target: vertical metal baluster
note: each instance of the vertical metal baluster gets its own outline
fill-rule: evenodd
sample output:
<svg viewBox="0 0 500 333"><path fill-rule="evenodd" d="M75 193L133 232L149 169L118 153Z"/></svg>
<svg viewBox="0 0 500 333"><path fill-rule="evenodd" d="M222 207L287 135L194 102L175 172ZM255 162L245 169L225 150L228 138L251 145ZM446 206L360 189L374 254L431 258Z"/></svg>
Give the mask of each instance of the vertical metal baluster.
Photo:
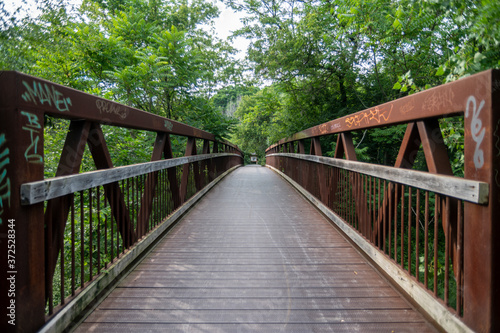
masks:
<svg viewBox="0 0 500 333"><path fill-rule="evenodd" d="M151 207L152 207L150 216L149 217L149 228L148 232L153 229L154 223L154 217L156 212L155 208L156 208L155 204L154 195L154 191L155 191L154 187L152 186L151 191L148 192L149 198L150 201L151 199ZM154 177L152 173L150 173L149 176L152 185L153 185L153 179Z"/></svg>
<svg viewBox="0 0 500 333"><path fill-rule="evenodd" d="M89 281L91 281L93 277L93 222L93 214L92 199L93 201L92 193L92 189L88 189L89 197Z"/></svg>
<svg viewBox="0 0 500 333"><path fill-rule="evenodd" d="M162 222L165 216L165 208L166 204L165 197L165 175L166 171L165 169L160 172L160 181L158 190L159 200L160 219L159 222L160 223Z"/></svg>
<svg viewBox="0 0 500 333"><path fill-rule="evenodd" d="M135 210L137 215L136 218L137 222L136 226L136 230L137 230L141 227L138 225L142 222L140 220L139 222L140 208L141 208L139 202L140 194L140 190L139 188L141 184L142 178L142 176L137 176L136 179L136 186L135 201L134 199L135 205Z"/></svg>
<svg viewBox="0 0 500 333"><path fill-rule="evenodd" d="M412 272L411 271L412 260L411 255L412 251L411 246L411 236L412 206L412 189L409 185L408 190L408 197L409 195L408 204L408 213L407 242L407 252L408 260L407 258L408 266L408 272L411 276Z"/></svg>
<svg viewBox="0 0 500 333"><path fill-rule="evenodd" d="M71 295L74 296L75 294L75 264L76 266L75 257L75 212L74 199L74 195L72 196L71 205Z"/></svg>
<svg viewBox="0 0 500 333"><path fill-rule="evenodd" d="M404 198L405 190L405 186L401 184L401 202L400 221L400 225L401 223L400 230L400 238L401 236L400 245L401 266L403 270L404 268L404 225L405 227L404 220L405 202Z"/></svg>
<svg viewBox="0 0 500 333"><path fill-rule="evenodd" d="M114 254L114 230L113 215L112 211L113 207L113 196L114 195L110 194L109 199L110 210L110 214L109 216L111 229L110 232L111 242L110 246L111 262L113 262L115 257Z"/></svg>
<svg viewBox="0 0 500 333"><path fill-rule="evenodd" d="M364 211L365 205L362 204L362 193L364 185L363 182L363 177L361 174L357 173L357 190L356 192L357 196L356 201L359 208L358 213L358 217L357 221L358 223L357 228L360 233L363 234L364 224Z"/></svg>
<svg viewBox="0 0 500 333"><path fill-rule="evenodd" d="M385 220L385 215L381 211L382 204L381 199L381 180L382 179L378 178L378 193L377 198L378 196L377 212L378 212L376 221L380 221L380 213L382 213L382 216ZM378 226L376 227L378 228L377 232L379 248L381 248L381 241L382 239L380 229L382 229ZM383 230L381 231L385 234L385 221L381 221L383 225ZM384 250L385 253L385 246L383 246ZM384 184L384 189L385 187L385 182ZM385 240L385 236L384 237L384 242Z"/></svg>
<svg viewBox="0 0 500 333"><path fill-rule="evenodd" d="M348 193L346 181L346 175L345 170L341 170L342 174L342 205L343 217L346 222L348 221L348 205L347 207L348 199Z"/></svg>
<svg viewBox="0 0 500 333"><path fill-rule="evenodd" d="M367 192L367 194L365 195L367 203L366 208L366 214L365 212L366 218L366 233L365 237L369 240L371 240L371 189L371 179L367 174L366 177L366 183L365 187Z"/></svg>
<svg viewBox="0 0 500 333"><path fill-rule="evenodd" d="M362 228L364 237L367 237L368 232L367 231L368 219L367 221L368 199L366 196L368 190L367 177L368 176L360 174L361 180L361 189L359 194L360 196L360 204L362 211ZM365 202L366 200L366 204L364 204Z"/></svg>
<svg viewBox="0 0 500 333"><path fill-rule="evenodd" d="M352 206L354 200L352 198L353 192L353 188L354 176L351 171L348 171L349 177L348 182L349 180L348 188L349 186L348 191L347 202L349 206L349 213L348 211L349 219L349 224L352 225L354 210Z"/></svg>
<svg viewBox="0 0 500 333"><path fill-rule="evenodd" d="M134 215L132 212L132 208L130 204L130 178L127 178L125 182L126 190L127 203L126 204L128 211L129 214L128 214L132 225L134 220Z"/></svg>
<svg viewBox="0 0 500 333"><path fill-rule="evenodd" d="M355 211L359 214L357 214L357 230L362 233L363 222L364 214L364 208L362 204L362 200L363 178L361 174L357 173L357 184L356 199L357 205L360 209Z"/></svg>
<svg viewBox="0 0 500 333"><path fill-rule="evenodd" d="M428 289L428 250L429 245L428 240L428 236L429 214L429 193L430 192L426 191L425 196L425 212L424 239L424 269L425 267L424 274L424 284L427 289Z"/></svg>
<svg viewBox="0 0 500 333"><path fill-rule="evenodd" d="M365 214L366 221L365 224L365 233L366 231L365 237L370 240L370 212L371 192L371 186L370 188L371 181L368 175L365 175L365 189L367 193L364 195L366 199L367 205L366 203Z"/></svg>
<svg viewBox="0 0 500 333"><path fill-rule="evenodd" d="M97 186L96 191L97 195L96 199L97 205L97 253L97 274L100 274L101 270L101 217L100 196L100 188L101 187Z"/></svg>
<svg viewBox="0 0 500 333"><path fill-rule="evenodd" d="M346 215L345 213L346 209L345 204L346 200L345 195L345 180L343 172L340 168L337 171L339 179L340 188L338 189L340 190L339 195L337 202L338 202L339 208L340 213L343 220L346 220Z"/></svg>
<svg viewBox="0 0 500 333"><path fill-rule="evenodd" d="M151 189L147 194L149 198L147 202L151 202L151 214L149 214L149 220L148 218L149 224L148 222L149 229L146 231L149 232L153 227L153 219L155 211L154 208L155 208L154 201L154 188L151 188ZM148 177L150 180L152 185L153 176L151 172L149 175L148 173ZM147 210L147 207L144 208Z"/></svg>
<svg viewBox="0 0 500 333"><path fill-rule="evenodd" d="M350 224L351 224L353 208L352 210L352 186L351 179L354 179L350 177L351 172L349 171L346 172L346 173L348 177L346 181L347 193L347 201L346 201L348 209L347 214L348 218L347 222Z"/></svg>
<svg viewBox="0 0 500 333"><path fill-rule="evenodd" d="M137 214L135 207L136 201L135 199L136 177L127 179L127 182L130 182L129 187L130 187L129 191L131 192L130 197L131 195L131 202L129 199L129 213L132 226L133 225L135 220L135 225L139 224L138 223Z"/></svg>
<svg viewBox="0 0 500 333"><path fill-rule="evenodd" d="M456 289L457 287L456 296L457 301L456 304L456 311L458 316L462 317L462 296L463 298L462 292L463 288L462 273L463 244L463 221L462 206L462 202L460 199L457 204L457 248L457 278Z"/></svg>
<svg viewBox="0 0 500 333"><path fill-rule="evenodd" d="M434 296L437 297L438 295L437 281L438 263L438 236L439 207L440 198L438 194L435 194L435 202L434 233Z"/></svg>
<svg viewBox="0 0 500 333"><path fill-rule="evenodd" d="M49 280L49 274L46 274L45 281L45 287L48 298L49 315L53 314L53 278ZM49 211L49 215L47 219L45 220L48 222L46 226L46 240L47 244L52 244L52 223L53 219L52 212ZM52 267L52 256L47 257L47 266Z"/></svg>
<svg viewBox="0 0 500 333"><path fill-rule="evenodd" d="M420 266L419 257L419 241L420 227L419 223L420 215L420 189L417 188L416 195L416 219L415 223L416 229L416 253L415 264L415 268L416 274L415 272L416 280L420 282L419 271L419 264Z"/></svg>
<svg viewBox="0 0 500 333"><path fill-rule="evenodd" d="M359 181L360 176L359 173L355 173L355 181L354 179L355 185L354 195L355 194L354 200L355 206L356 218L354 222L354 228L358 230L359 232L359 225L361 214L361 212L357 210L357 207L359 203L359 194L360 180Z"/></svg>
<svg viewBox="0 0 500 333"><path fill-rule="evenodd" d="M61 250L60 251L60 299L60 303L61 305L65 304L65 265L64 244L64 236L65 232L63 230L63 233L60 238L59 242ZM62 214L62 210L60 210L61 216Z"/></svg>
<svg viewBox="0 0 500 333"><path fill-rule="evenodd" d="M84 196L83 191L80 191L80 225L81 230L80 237L80 268L81 266L80 276L81 282L80 280L81 288L85 287L84 286L85 280L85 276L84 267L85 269L84 260L84 247L85 241L84 237L85 235L84 214Z"/></svg>
<svg viewBox="0 0 500 333"><path fill-rule="evenodd" d="M354 173L354 199L353 199L355 215L354 225L355 229L357 229L359 232L359 222L361 214L360 213L357 209L357 204L359 203L358 199L359 195L359 175L358 173Z"/></svg>
<svg viewBox="0 0 500 333"><path fill-rule="evenodd" d="M377 241L375 238L375 234L373 228L376 224L377 222L375 213L377 210L377 180L376 178L372 178L372 182L373 184L369 186L373 185L372 202L372 222L370 225L370 236L371 242L375 244Z"/></svg>
<svg viewBox="0 0 500 333"><path fill-rule="evenodd" d="M156 184L152 189L151 194L152 206L152 210L150 216L150 230L154 230L152 229L156 226L157 212L157 203L155 199L156 197L156 190L157 182L156 180ZM153 180L158 177L157 176L152 174L151 177L152 181Z"/></svg>
<svg viewBox="0 0 500 333"><path fill-rule="evenodd" d="M398 198L399 190L398 192L399 186L399 184L395 184L394 206L394 260L397 264L397 234L398 236L397 227L398 207Z"/></svg>
<svg viewBox="0 0 500 333"><path fill-rule="evenodd" d="M392 245L392 234L391 236L392 230L392 220L393 208L392 210L393 202L392 187L394 187L394 183L389 182L388 185L388 189L387 194L389 198L389 205L388 209L389 213L388 228L388 256L391 257Z"/></svg>
<svg viewBox="0 0 500 333"><path fill-rule="evenodd" d="M117 236L119 239L120 231L120 226L124 234L121 238L121 251L117 248L117 258L119 253L123 253L125 250L125 244L127 244L127 239L130 234L129 228L132 228L133 222L131 219L129 227L125 225L125 220L124 214L120 208L120 204L121 202L120 197L116 191L115 196L116 198L115 203L117 214L116 220L117 224ZM124 180L122 180L117 182L117 188L116 186L117 191L120 191L121 187L122 189Z"/></svg>
<svg viewBox="0 0 500 333"><path fill-rule="evenodd" d="M444 300L446 305L449 305L449 268L450 246L451 229L450 222L450 214L451 214L449 197L447 196L445 199L445 220L444 224L446 225L445 236L445 281Z"/></svg>
<svg viewBox="0 0 500 333"><path fill-rule="evenodd" d="M104 268L107 268L108 260L109 259L108 254L108 216L107 212L104 216L104 249L105 257L106 259L104 264ZM105 195L104 197L103 208L106 209L107 207L107 201Z"/></svg>

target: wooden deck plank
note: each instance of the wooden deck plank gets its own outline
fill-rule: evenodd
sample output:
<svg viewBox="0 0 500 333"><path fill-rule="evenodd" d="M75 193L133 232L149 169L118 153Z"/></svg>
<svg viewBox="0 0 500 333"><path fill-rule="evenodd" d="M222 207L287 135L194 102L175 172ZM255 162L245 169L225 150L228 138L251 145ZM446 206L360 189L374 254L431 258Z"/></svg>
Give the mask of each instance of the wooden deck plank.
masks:
<svg viewBox="0 0 500 333"><path fill-rule="evenodd" d="M270 170L256 166L237 169L204 197L197 205L121 283L78 328L76 332L128 332L151 331L194 332L342 332L410 331L433 332L433 327L396 292L305 199Z"/></svg>
<svg viewBox="0 0 500 333"><path fill-rule="evenodd" d="M428 332L428 330L422 330L422 323L341 323L337 324L327 323L318 323L296 324L292 323L282 324L258 324L248 323L228 324L216 323L218 324L178 323L164 323L160 324L142 323L101 323L98 327L94 324L86 323L81 324L81 331L88 332L105 332L114 333L145 332L208 333L224 333L247 332L270 333L282 332L291 333L303 333L307 332L324 333L337 332L335 333L354 332L367 333L396 332L401 333L424 332Z"/></svg>

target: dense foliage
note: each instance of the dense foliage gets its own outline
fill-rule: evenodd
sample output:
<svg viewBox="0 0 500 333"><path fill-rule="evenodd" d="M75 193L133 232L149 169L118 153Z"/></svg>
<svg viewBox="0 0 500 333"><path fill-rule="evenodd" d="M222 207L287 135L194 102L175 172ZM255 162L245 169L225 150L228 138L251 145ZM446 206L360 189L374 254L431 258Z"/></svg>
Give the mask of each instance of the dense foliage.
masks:
<svg viewBox="0 0 500 333"><path fill-rule="evenodd" d="M254 140L263 140L253 146L255 150L298 131L317 124L483 70L500 67L500 2L491 0L477 1L352 0L336 1L315 0L306 2L291 0L276 1L226 0L233 8L247 13L246 26L235 33L251 40L248 57L254 65L256 75L272 82L275 93L262 93L252 96L254 104L242 104L239 112L241 121L236 139L242 144ZM405 129L393 128L357 133L355 137L357 145L364 140L358 152L362 159L387 164L394 163L397 146ZM451 136L444 138L456 147L460 146L454 135L461 131L460 124L452 123L456 131L444 131ZM457 155L451 158L459 164L461 151L454 151ZM330 151L333 143L325 141L325 148ZM251 133L248 123L253 121L255 133ZM451 123L444 121L443 128L449 128ZM270 115L268 105L274 105Z"/></svg>
<svg viewBox="0 0 500 333"><path fill-rule="evenodd" d="M235 49L227 42L216 38L202 27L209 24L220 13L215 4L202 0L187 1L133 0L86 0L77 8L73 8L67 1L37 0L40 16L24 16L20 8L10 20L3 16L0 36L0 69L17 70L124 103L131 106L209 130L220 136L225 136L234 124L234 120L227 117L211 103L210 98L215 92L216 87L240 81L241 72L234 58Z"/></svg>

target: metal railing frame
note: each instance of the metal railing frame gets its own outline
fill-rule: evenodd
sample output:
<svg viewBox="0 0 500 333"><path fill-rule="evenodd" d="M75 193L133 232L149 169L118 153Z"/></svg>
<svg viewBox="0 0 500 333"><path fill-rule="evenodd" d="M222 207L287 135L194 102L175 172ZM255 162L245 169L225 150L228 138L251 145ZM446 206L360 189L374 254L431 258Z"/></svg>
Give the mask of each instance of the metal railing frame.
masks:
<svg viewBox="0 0 500 333"><path fill-rule="evenodd" d="M500 234L500 113L500 70L489 70L475 75L358 112L302 131L271 146L266 150L266 163L302 187L313 188L315 193L307 193L314 202L323 207L344 231L349 231L351 238L367 241L367 233L350 225L327 205L337 190L337 182L327 176L327 169L352 170L347 179L349 189L353 188L356 179L364 182L352 196L356 217L366 215L366 208L373 177L397 184L385 190L388 198L397 198L393 191L396 187L406 185L439 193L444 191L442 202L437 206L438 212L444 216L454 216L458 200L463 207L463 215L457 218L463 222L463 234L457 237L463 239L463 243L457 242L456 230L450 232L453 238L447 245L455 255L454 260L460 260L461 270L454 275L464 284L461 293L462 309L449 315L466 325L464 329L469 328L478 332L494 332L500 330L500 260L496 257L500 250L500 243L496 239ZM393 126L400 124L408 124L394 167L384 167L357 161L351 132L378 127ZM460 115L464 120L464 178L452 177L451 165L437 119ZM333 158L321 157L322 153L319 137L337 134L336 150ZM411 170L419 147L423 148L428 169L428 174ZM367 246L363 243L362 248L376 257L389 257L379 249L380 243ZM415 277L402 270L389 272L397 278L415 281ZM384 215L389 203L384 203L385 207L372 207L370 213L379 209L377 214ZM312 141L308 155L305 151L305 139ZM443 312L428 314L439 322ZM476 191L465 196L460 188ZM406 285L407 288L420 287L419 283ZM373 228L376 223L372 223L367 229ZM419 304L425 310L427 304ZM406 290L409 295L413 290ZM462 257L456 253L464 253Z"/></svg>
<svg viewBox="0 0 500 333"><path fill-rule="evenodd" d="M168 171L168 183L175 209L179 209L190 197L188 183L192 183L198 193L206 184L232 168L243 163L243 152L229 142L217 140L214 135L181 123L18 72L0 72L0 281L1 332L34 332L41 328L55 313L46 314L47 294L59 255L70 208L73 193L91 188L102 187L127 252L149 231L147 225L152 209L152 202L158 180L155 174L162 170ZM157 134L150 162L137 165L114 168L101 124L147 131ZM68 119L70 123L55 178L44 179L44 116ZM131 223L126 205L118 183L122 179L138 176L145 177L140 208L135 226ZM171 135L187 138L184 157L174 159L170 139ZM98 170L78 175L87 144ZM197 149L197 140L203 143Z"/></svg>

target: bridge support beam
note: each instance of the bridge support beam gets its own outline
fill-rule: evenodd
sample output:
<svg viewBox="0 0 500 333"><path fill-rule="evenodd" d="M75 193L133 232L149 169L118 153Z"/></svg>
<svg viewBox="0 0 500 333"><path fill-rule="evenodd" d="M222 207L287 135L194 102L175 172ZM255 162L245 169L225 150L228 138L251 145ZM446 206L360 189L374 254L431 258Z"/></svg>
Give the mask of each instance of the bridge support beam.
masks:
<svg viewBox="0 0 500 333"><path fill-rule="evenodd" d="M39 249L44 249L44 223L39 219L43 214L44 207L43 203L32 205L28 207L21 207L20 194L20 184L43 179L44 175L43 157L43 113L31 110L8 107L0 109L0 260L2 269L0 273L0 332L35 332L45 321L45 296L44 251ZM15 90L10 88L15 85L7 80L3 80L0 89L0 104L4 106L15 101Z"/></svg>
<svg viewBox="0 0 500 333"><path fill-rule="evenodd" d="M464 321L473 329L478 332L500 332L500 265L500 261L498 257L500 250L500 243L497 238L500 234L500 172L500 71L491 71L486 74L492 76L476 85L474 94L460 94L464 97L465 121L465 178L487 182L491 185L488 205L474 205L469 203L465 203L464 230Z"/></svg>

